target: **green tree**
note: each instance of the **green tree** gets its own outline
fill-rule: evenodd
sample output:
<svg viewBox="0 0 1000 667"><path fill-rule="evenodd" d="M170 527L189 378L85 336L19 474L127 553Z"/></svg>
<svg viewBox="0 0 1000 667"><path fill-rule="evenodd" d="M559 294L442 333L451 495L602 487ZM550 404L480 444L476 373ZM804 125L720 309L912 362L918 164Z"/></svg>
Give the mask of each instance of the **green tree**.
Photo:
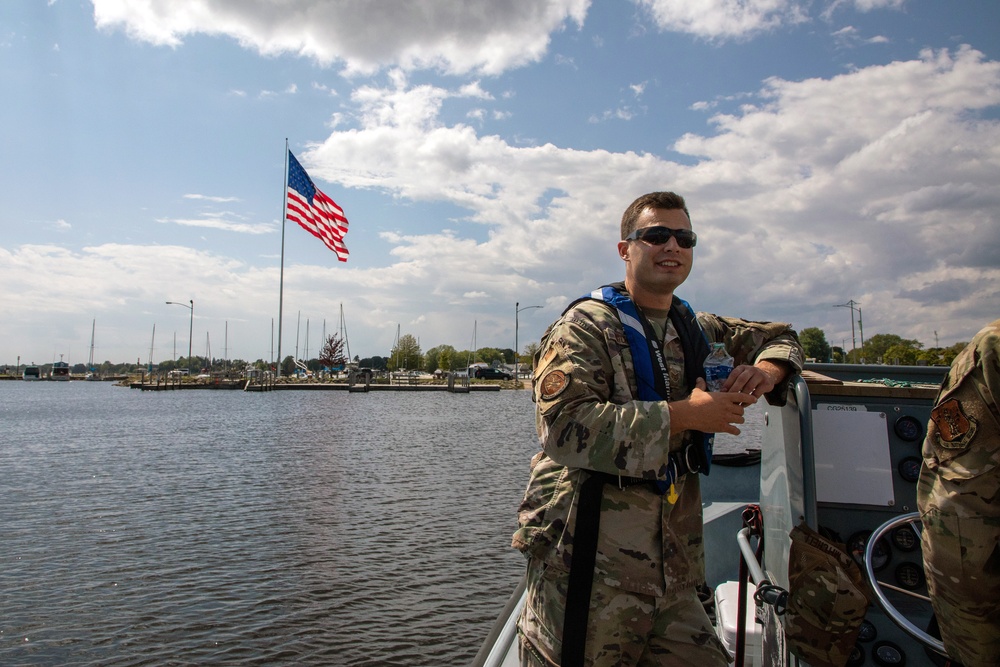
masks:
<svg viewBox="0 0 1000 667"><path fill-rule="evenodd" d="M539 348L539 342L532 342L524 346L524 353L519 356L519 362L522 366L522 371L524 371L533 364L533 358Z"/></svg>
<svg viewBox="0 0 1000 667"><path fill-rule="evenodd" d="M969 342L958 342L951 346L942 350L940 365L950 366L956 357L968 346Z"/></svg>
<svg viewBox="0 0 1000 667"><path fill-rule="evenodd" d="M407 334L400 337L396 345L392 350L390 357L393 370L409 370L419 368L422 364L422 355L419 344L414 336Z"/></svg>
<svg viewBox="0 0 1000 667"><path fill-rule="evenodd" d="M497 362L504 363L504 355L502 351L496 348L486 347L477 349L476 354L476 361L485 363L491 366Z"/></svg>
<svg viewBox="0 0 1000 667"><path fill-rule="evenodd" d="M831 347L827 341L824 332L820 329L816 327L808 327L799 332L799 339L807 358L814 359L819 362L828 362L831 358Z"/></svg>
<svg viewBox="0 0 1000 667"><path fill-rule="evenodd" d="M860 357L864 359L866 363L874 363L878 362L889 363L889 361L885 359L887 351L894 346L899 346L913 350L915 352L919 351L923 346L919 341L906 339L894 334L876 334L867 340L860 351Z"/></svg>
<svg viewBox="0 0 1000 667"><path fill-rule="evenodd" d="M448 345L440 345L427 351L424 356L424 370L430 373L440 370L447 371L453 370L450 365L455 353L455 347Z"/></svg>
<svg viewBox="0 0 1000 667"><path fill-rule="evenodd" d="M895 365L915 365L917 360L919 351L909 346L900 344L896 344L889 347L885 352L883 358L883 363Z"/></svg>
<svg viewBox="0 0 1000 667"><path fill-rule="evenodd" d="M443 348L440 352L438 358L438 369L447 372L455 371L458 367L460 358L459 353L456 349L451 346L443 346Z"/></svg>

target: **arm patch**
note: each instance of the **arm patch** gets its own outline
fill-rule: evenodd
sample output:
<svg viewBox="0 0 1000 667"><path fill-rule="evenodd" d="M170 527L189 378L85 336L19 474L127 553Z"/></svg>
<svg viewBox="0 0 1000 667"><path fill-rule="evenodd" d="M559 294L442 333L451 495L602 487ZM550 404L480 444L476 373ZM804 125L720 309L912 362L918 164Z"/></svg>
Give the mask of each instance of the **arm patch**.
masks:
<svg viewBox="0 0 1000 667"><path fill-rule="evenodd" d="M540 395L543 400L551 400L555 398L566 390L570 383L570 376L561 370L553 370L545 375L541 380L540 387Z"/></svg>

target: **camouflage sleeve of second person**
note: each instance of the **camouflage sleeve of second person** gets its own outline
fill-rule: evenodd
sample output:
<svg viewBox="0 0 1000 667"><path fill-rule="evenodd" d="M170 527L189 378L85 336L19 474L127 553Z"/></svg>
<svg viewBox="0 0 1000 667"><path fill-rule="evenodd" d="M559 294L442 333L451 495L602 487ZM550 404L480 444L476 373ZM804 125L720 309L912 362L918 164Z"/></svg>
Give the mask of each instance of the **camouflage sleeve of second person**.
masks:
<svg viewBox="0 0 1000 667"><path fill-rule="evenodd" d="M743 320L738 318L722 317L707 313L698 313L698 319L708 339L713 342L722 342L733 357L735 365L747 364L751 365L762 360L785 362L795 372L801 371L804 359L804 353L796 333L788 323ZM773 405L783 406L787 399L788 382L782 382L771 392L765 395L766 400Z"/></svg>
<svg viewBox="0 0 1000 667"><path fill-rule="evenodd" d="M668 453L682 448L682 434L670 435L670 418L666 401L637 401L632 360L627 340L614 312L598 302L584 302L572 309L553 325L544 337L535 368L535 394L538 433L545 453L560 465L600 471L611 474L652 479L666 479ZM752 322L709 315L698 316L710 340L724 342L737 363L763 358L786 361L797 370L801 368L802 352L794 332L785 324ZM779 401L783 399L786 389L784 384L773 392Z"/></svg>

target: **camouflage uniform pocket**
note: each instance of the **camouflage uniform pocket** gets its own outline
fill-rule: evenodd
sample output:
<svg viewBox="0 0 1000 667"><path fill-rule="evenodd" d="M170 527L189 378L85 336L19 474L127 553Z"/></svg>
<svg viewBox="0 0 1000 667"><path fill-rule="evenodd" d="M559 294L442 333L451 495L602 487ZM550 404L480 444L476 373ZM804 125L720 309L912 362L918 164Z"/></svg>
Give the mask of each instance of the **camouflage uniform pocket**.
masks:
<svg viewBox="0 0 1000 667"><path fill-rule="evenodd" d="M950 604L961 606L975 605L979 600L994 603L1000 592L1000 519L979 517L960 517L937 508L930 508L922 517L922 552L931 596L947 599Z"/></svg>
<svg viewBox="0 0 1000 667"><path fill-rule="evenodd" d="M844 665L854 645L868 606L868 599L863 590L863 582L859 568L843 547L824 538L803 524L791 531L792 541L789 559L789 593L787 609L784 617L786 641L792 653L815 667Z"/></svg>
<svg viewBox="0 0 1000 667"><path fill-rule="evenodd" d="M522 644L537 660L546 664L556 664L562 650L561 640L566 609L565 605L568 587L569 573L553 567L537 559L531 558L527 567L526 600L517 624Z"/></svg>

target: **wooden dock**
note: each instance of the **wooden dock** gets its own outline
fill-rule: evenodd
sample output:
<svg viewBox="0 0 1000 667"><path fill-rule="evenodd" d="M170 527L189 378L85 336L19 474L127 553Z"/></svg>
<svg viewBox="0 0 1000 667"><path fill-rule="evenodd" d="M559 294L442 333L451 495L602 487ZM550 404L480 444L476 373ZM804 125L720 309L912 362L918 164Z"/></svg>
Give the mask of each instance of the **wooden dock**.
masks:
<svg viewBox="0 0 1000 667"><path fill-rule="evenodd" d="M321 391L326 390L358 392L380 392L387 391L410 392L442 392L460 393L501 391L501 386L497 384L484 384L465 387L457 386L453 388L443 384L376 384L351 386L345 383L289 383L287 384L276 384L272 387L272 391L293 391L300 390Z"/></svg>

